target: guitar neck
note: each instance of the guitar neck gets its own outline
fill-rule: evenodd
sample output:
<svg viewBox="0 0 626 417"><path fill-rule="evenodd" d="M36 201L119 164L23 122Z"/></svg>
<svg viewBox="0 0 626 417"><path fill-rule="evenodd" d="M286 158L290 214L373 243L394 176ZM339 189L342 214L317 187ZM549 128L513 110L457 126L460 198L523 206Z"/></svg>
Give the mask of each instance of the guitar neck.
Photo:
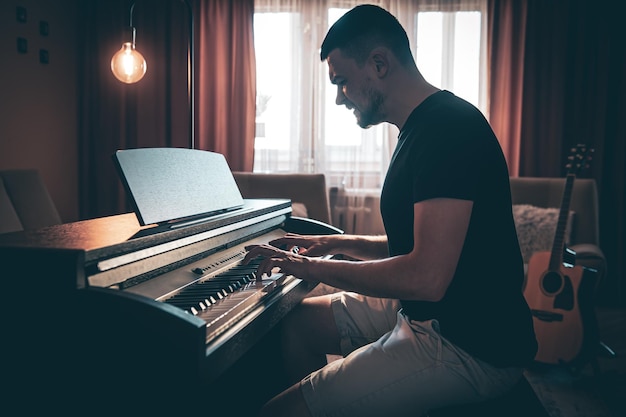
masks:
<svg viewBox="0 0 626 417"><path fill-rule="evenodd" d="M558 220L550 257L549 268L551 271L559 270L562 262L562 258L564 250L564 238L568 220L571 195L575 178L575 174L568 174L566 178Z"/></svg>

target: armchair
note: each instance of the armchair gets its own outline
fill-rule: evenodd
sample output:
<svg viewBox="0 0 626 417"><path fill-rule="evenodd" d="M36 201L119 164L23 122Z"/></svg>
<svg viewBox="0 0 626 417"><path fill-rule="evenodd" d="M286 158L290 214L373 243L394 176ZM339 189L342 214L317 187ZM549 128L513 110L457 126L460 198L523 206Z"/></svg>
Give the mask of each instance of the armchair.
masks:
<svg viewBox="0 0 626 417"><path fill-rule="evenodd" d="M324 174L274 174L243 172L232 172L243 198L286 198L292 201L293 216L306 217L330 224L330 210L328 194Z"/></svg>
<svg viewBox="0 0 626 417"><path fill-rule="evenodd" d="M43 227L62 223L60 216L38 171L34 169L17 169L15 170L0 170L0 233L37 229Z"/></svg>

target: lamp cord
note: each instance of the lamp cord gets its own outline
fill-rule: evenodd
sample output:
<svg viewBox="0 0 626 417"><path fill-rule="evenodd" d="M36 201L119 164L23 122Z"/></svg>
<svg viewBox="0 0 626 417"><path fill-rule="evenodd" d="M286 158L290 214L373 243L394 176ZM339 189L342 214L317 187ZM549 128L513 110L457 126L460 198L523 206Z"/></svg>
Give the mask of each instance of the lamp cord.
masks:
<svg viewBox="0 0 626 417"><path fill-rule="evenodd" d="M189 33L188 46L188 72L187 76L188 80L188 94L190 118L190 145L191 149L195 149L195 111L194 70L194 44L193 40L194 34L194 30L193 7L189 0L179 0L186 5L188 16ZM133 14L135 5L134 1L130 7L129 16L129 23L132 34L132 45L135 47L136 30L133 26Z"/></svg>
<svg viewBox="0 0 626 417"><path fill-rule="evenodd" d="M130 8L129 15L129 26L132 27L133 27L133 13L135 5L135 3L133 2Z"/></svg>

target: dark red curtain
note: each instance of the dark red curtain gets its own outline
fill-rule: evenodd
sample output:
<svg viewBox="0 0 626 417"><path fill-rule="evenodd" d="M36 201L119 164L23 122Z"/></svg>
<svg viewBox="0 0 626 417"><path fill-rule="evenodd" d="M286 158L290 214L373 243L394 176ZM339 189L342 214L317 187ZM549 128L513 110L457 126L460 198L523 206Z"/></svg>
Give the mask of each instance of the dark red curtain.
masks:
<svg viewBox="0 0 626 417"><path fill-rule="evenodd" d="M254 0L135 0L92 0L78 3L80 29L79 49L80 133L80 218L91 218L132 211L110 157L116 150L143 147L190 147L191 122L188 91L188 53L190 22L188 4L192 6L194 23L195 63L195 147L224 154L233 170L251 170L253 158L255 87L255 72L252 27ZM129 37L130 9L134 2L133 25L136 29L136 46L148 63L146 76L136 84L124 84L115 79L110 69L111 57Z"/></svg>
<svg viewBox="0 0 626 417"><path fill-rule="evenodd" d="M515 172L515 148L519 146L519 176L564 177L569 149L580 142L596 149L590 169L581 175L597 180L600 196L600 243L608 262L608 272L598 289L598 303L609 305L626 305L626 119L626 57L624 51L624 35L614 3L606 0L591 2L580 0L529 0L525 2L506 0L490 0L491 19L490 32L491 108L494 128L498 133Z"/></svg>
<svg viewBox="0 0 626 417"><path fill-rule="evenodd" d="M198 2L199 29L198 34L198 76L199 80L197 138L200 148L224 154L232 171L252 171L254 154L256 82L256 72L253 33L254 0L206 0Z"/></svg>
<svg viewBox="0 0 626 417"><path fill-rule="evenodd" d="M489 116L490 123L501 143L508 164L510 176L517 176L519 172L519 159L521 128L521 119L523 90L524 48L526 28L526 3L510 1L490 1L488 12L488 44Z"/></svg>

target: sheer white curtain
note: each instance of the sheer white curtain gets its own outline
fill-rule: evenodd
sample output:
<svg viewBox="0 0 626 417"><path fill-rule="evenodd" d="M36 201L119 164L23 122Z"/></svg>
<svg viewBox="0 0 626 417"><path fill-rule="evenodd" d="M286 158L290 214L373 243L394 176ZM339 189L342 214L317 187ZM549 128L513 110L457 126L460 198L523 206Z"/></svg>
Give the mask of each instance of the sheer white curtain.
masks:
<svg viewBox="0 0 626 417"><path fill-rule="evenodd" d="M418 65L428 80L439 87L450 90L485 109L483 88L485 68L482 57L486 56L484 35L477 50L461 44L466 38L463 16L453 12L477 10L486 34L486 0L463 0L443 1L421 0L371 0L366 2L353 0L256 0L254 29L257 70L257 120L254 172L324 173L331 188L331 207L334 223L348 232L361 233L382 233L378 210L378 198L391 155L395 146L398 131L395 126L383 124L366 129L358 128L354 115L344 107L335 105L336 89L329 83L326 64L320 61L319 48L330 25L350 8L363 3L377 4L394 14L406 30ZM461 53L470 54L480 64L468 67ZM468 88L464 87L467 82L459 82L462 77L473 79Z"/></svg>

